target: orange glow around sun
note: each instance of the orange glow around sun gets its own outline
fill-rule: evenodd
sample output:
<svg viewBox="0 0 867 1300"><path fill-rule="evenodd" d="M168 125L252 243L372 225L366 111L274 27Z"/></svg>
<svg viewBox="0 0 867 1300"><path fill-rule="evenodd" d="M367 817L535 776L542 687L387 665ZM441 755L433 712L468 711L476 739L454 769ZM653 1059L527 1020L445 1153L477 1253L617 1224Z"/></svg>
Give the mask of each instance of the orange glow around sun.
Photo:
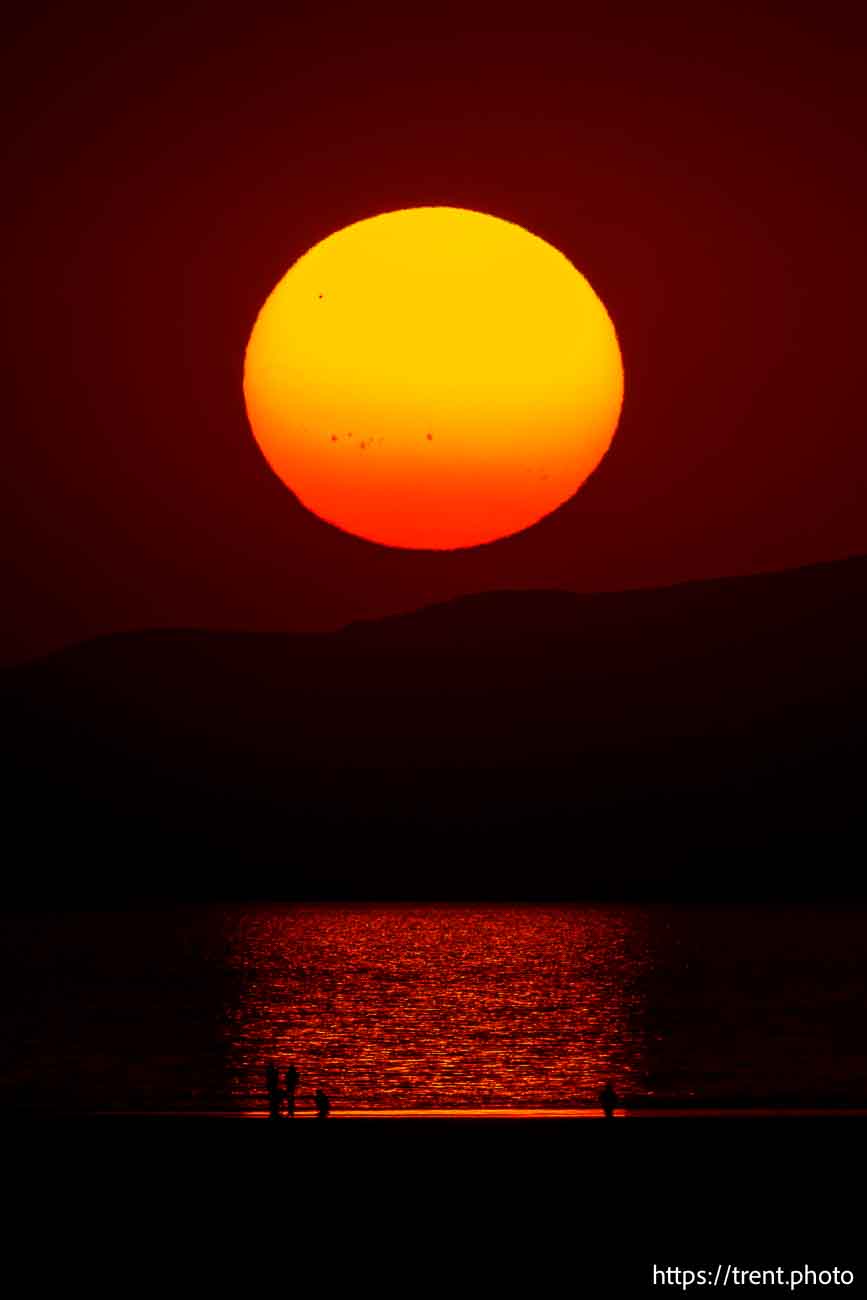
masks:
<svg viewBox="0 0 867 1300"><path fill-rule="evenodd" d="M449 207L424 207L391 212L357 222L322 240L297 261L276 286L259 313L245 353L244 394L253 433L270 466L305 506L324 520L358 536L394 547L450 549L486 543L526 528L570 498L601 460L614 436L623 398L623 368L613 323L585 277L554 247L515 224L481 213Z"/></svg>

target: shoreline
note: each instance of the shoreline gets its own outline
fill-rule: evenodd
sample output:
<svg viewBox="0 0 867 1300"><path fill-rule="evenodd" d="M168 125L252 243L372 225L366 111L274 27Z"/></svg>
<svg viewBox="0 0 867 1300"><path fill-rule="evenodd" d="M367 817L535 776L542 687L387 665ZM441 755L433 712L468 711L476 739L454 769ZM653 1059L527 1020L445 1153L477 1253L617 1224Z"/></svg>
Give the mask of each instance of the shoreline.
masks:
<svg viewBox="0 0 867 1300"><path fill-rule="evenodd" d="M599 1108L520 1108L336 1109L329 1116L329 1120L373 1123L490 1125L495 1124L558 1123L605 1118ZM699 1106L666 1105L662 1106L616 1108L612 1119L800 1119L867 1118L867 1105L838 1106ZM53 1110L37 1108L11 1108L5 1112L7 1119L37 1120L90 1119L159 1119L272 1120L267 1109L175 1110ZM282 1124L317 1120L316 1111L297 1112L292 1122L285 1114L278 1117Z"/></svg>

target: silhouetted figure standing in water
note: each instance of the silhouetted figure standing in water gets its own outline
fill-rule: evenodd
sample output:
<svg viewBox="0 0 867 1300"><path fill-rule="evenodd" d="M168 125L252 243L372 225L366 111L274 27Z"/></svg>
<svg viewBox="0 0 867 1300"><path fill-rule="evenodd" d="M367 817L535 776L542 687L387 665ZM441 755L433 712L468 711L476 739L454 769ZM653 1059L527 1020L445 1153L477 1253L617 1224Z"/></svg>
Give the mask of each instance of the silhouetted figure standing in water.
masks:
<svg viewBox="0 0 867 1300"><path fill-rule="evenodd" d="M599 1094L599 1099L605 1118L612 1118L615 1107L621 1105L620 1100L612 1086L609 1080Z"/></svg>
<svg viewBox="0 0 867 1300"><path fill-rule="evenodd" d="M299 1076L297 1070L293 1064L286 1070L284 1078L285 1084L287 1115L294 1118L295 1110L295 1096L298 1084Z"/></svg>
<svg viewBox="0 0 867 1300"><path fill-rule="evenodd" d="M331 1109L329 1099L321 1087L315 1091L314 1098L319 1120L328 1118Z"/></svg>
<svg viewBox="0 0 867 1300"><path fill-rule="evenodd" d="M281 1099L281 1092L279 1086L279 1074L275 1063L270 1062L266 1068L266 1083L269 1102L269 1114L272 1119L280 1119Z"/></svg>

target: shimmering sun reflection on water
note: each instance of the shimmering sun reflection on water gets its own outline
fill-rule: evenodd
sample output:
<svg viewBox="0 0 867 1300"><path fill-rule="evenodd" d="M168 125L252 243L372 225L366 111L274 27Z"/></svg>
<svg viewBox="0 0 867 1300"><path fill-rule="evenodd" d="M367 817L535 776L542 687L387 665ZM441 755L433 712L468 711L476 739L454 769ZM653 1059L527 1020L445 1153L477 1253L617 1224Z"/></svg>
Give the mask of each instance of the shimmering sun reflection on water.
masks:
<svg viewBox="0 0 867 1300"><path fill-rule="evenodd" d="M229 960L238 978L239 996L227 1012L227 1055L233 1099L242 1106L261 1104L265 1064L274 1059L282 1072L292 1062L300 1073L299 1108L310 1108L310 1095L320 1083L340 1108L507 1107L568 1106L594 1100L602 1082L611 1077L625 1091L642 1090L644 1002L641 987L648 960L646 922L639 910L597 907L311 905L241 911L231 936Z"/></svg>

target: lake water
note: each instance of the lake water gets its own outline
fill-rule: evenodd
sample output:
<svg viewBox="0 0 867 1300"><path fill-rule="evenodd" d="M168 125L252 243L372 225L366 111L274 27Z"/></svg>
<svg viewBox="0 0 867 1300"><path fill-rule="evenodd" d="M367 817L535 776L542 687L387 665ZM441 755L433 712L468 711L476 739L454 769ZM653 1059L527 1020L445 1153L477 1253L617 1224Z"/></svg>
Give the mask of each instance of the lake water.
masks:
<svg viewBox="0 0 867 1300"><path fill-rule="evenodd" d="M233 904L81 913L7 912L0 921L0 1006L4 1030L0 1061L0 1101L7 1105L95 1110L244 1111L264 1109L264 1065L295 1063L300 1075L300 1106L320 1083L340 1110L559 1108L591 1105L605 1079L638 1103L862 1105L867 1101L867 913L858 908L572 905L273 905Z"/></svg>

